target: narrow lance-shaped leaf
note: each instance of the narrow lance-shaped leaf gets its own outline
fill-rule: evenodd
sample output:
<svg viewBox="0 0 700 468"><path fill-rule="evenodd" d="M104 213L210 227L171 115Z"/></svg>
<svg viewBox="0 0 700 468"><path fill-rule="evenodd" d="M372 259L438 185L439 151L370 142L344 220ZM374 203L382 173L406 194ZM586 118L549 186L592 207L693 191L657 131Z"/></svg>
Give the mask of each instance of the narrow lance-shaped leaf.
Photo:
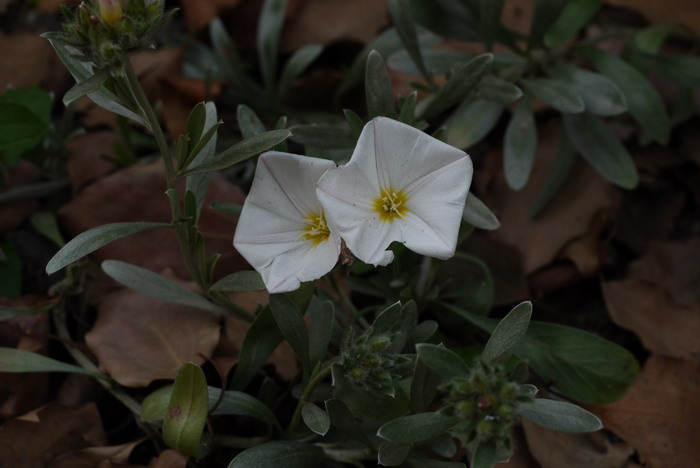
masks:
<svg viewBox="0 0 700 468"><path fill-rule="evenodd" d="M566 82L554 79L537 78L535 79L521 79L523 85L532 93L543 101L561 112L576 113L584 112L585 104L581 96Z"/></svg>
<svg viewBox="0 0 700 468"><path fill-rule="evenodd" d="M480 19L482 38L486 46L487 50L491 50L493 42L495 41L501 22L501 17L504 4L504 0L480 0L479 5L480 15Z"/></svg>
<svg viewBox="0 0 700 468"><path fill-rule="evenodd" d="M509 81L489 75L484 77L478 84L475 92L478 97L492 101L499 104L505 105L515 101L521 98L523 94L521 90L515 85Z"/></svg>
<svg viewBox="0 0 700 468"><path fill-rule="evenodd" d="M257 271L252 270L248 271L239 271L226 276L218 281L209 288L212 291L237 292L246 291L265 290L265 286L260 275Z"/></svg>
<svg viewBox="0 0 700 468"><path fill-rule="evenodd" d="M627 150L606 124L597 117L588 113L580 114L564 114L564 122L567 135L573 145L583 156L594 169L607 180L623 188L632 189L638 184L638 174L633 161Z"/></svg>
<svg viewBox="0 0 700 468"><path fill-rule="evenodd" d="M388 422L379 428L377 435L385 439L393 442L414 443L426 441L438 436L445 432L457 423L456 418L437 413L429 412L400 417Z"/></svg>
<svg viewBox="0 0 700 468"><path fill-rule="evenodd" d="M445 131L443 140L447 143L461 149L466 149L482 140L494 127L498 121L504 109L504 105L485 99L477 98L475 99L467 99L455 110L445 123Z"/></svg>
<svg viewBox="0 0 700 468"><path fill-rule="evenodd" d="M519 404L516 411L520 416L529 420L543 427L561 432L574 433L580 433L597 431L603 427L602 423L595 415L584 409L568 402L545 399L536 399L532 402Z"/></svg>
<svg viewBox="0 0 700 468"><path fill-rule="evenodd" d="M229 464L228 468L274 467L279 468L303 468L320 466L324 455L323 449L317 445L292 441L273 441L252 447L238 454Z"/></svg>
<svg viewBox="0 0 700 468"><path fill-rule="evenodd" d="M319 304L312 301L307 314L311 320L311 325L309 331L309 353L311 366L314 366L325 358L328 352L328 347L331 340L333 329L335 322L334 318L335 314L333 303L329 301L325 301Z"/></svg>
<svg viewBox="0 0 700 468"><path fill-rule="evenodd" d="M223 309L203 297L156 273L138 266L117 260L107 260L102 263L102 270L113 279L126 286L142 294L167 302L190 306L220 314L226 313Z"/></svg>
<svg viewBox="0 0 700 468"><path fill-rule="evenodd" d="M532 311L532 304L529 302L523 302L511 310L498 324L487 343L481 356L482 360L487 363L495 363L504 360L508 358L513 348L517 346L524 336L528 327Z"/></svg>
<svg viewBox="0 0 700 468"><path fill-rule="evenodd" d="M497 459L496 443L492 440L485 440L479 442L474 452L471 467L474 468L492 468L498 460Z"/></svg>
<svg viewBox="0 0 700 468"><path fill-rule="evenodd" d="M470 192L468 193L462 218L466 222L477 228L488 230L493 230L497 229L501 226L500 222L495 215L477 196Z"/></svg>
<svg viewBox="0 0 700 468"><path fill-rule="evenodd" d="M274 82L277 65L278 45L286 13L287 5L287 0L266 0L261 13L258 25L257 36L258 54L264 80L268 88L272 86Z"/></svg>
<svg viewBox="0 0 700 468"><path fill-rule="evenodd" d="M93 371L77 366L61 362L33 352L12 348L0 347L0 372L15 373L42 372L62 372L83 374L102 379L109 380L108 376L102 373Z"/></svg>
<svg viewBox="0 0 700 468"><path fill-rule="evenodd" d="M266 130L264 125L253 109L246 105L242 104L237 107L237 122L244 139L247 139L262 133Z"/></svg>
<svg viewBox="0 0 700 468"><path fill-rule="evenodd" d="M445 379L450 379L459 376L463 376L469 374L469 367L457 354L441 345L439 346L426 343L421 343L416 346L417 353L420 358L426 365Z"/></svg>
<svg viewBox="0 0 700 468"><path fill-rule="evenodd" d="M507 183L514 190L519 190L523 188L528 180L533 166L537 144L537 130L529 96L525 96L517 105L506 130L504 142L504 170Z"/></svg>
<svg viewBox="0 0 700 468"><path fill-rule="evenodd" d="M67 106L78 99L84 96L92 93L100 89L110 75L109 70L106 68L99 71L85 80L77 83L70 89L65 94L63 98L63 104Z"/></svg>
<svg viewBox="0 0 700 468"><path fill-rule="evenodd" d="M284 294L272 294L270 297L270 305L273 317L282 333L294 351L302 365L306 377L310 371L309 338L302 314L296 305Z"/></svg>
<svg viewBox="0 0 700 468"><path fill-rule="evenodd" d="M202 135L196 145L192 147L190 152L187 157L187 164L198 165L206 164L213 160L216 149L217 137L216 132L222 121L218 120L216 105L212 102L203 103L204 121L202 125ZM204 173L192 175L186 178L186 190L193 194L196 204L196 217L201 211L209 182L209 175Z"/></svg>
<svg viewBox="0 0 700 468"><path fill-rule="evenodd" d="M148 222L136 222L132 223L116 223L99 226L84 232L75 237L56 253L48 263L46 267L46 272L50 274L54 273L73 262L114 241L144 230L162 227L171 227L171 224Z"/></svg>
<svg viewBox="0 0 700 468"><path fill-rule="evenodd" d="M574 36L590 21L603 4L598 0L570 0L566 5L561 13L545 34L544 38L544 42L547 47L555 47Z"/></svg>
<svg viewBox="0 0 700 468"><path fill-rule="evenodd" d="M239 142L215 157L210 163L206 163L192 167L182 173L181 175L190 175L205 172L211 172L227 168L263 152L284 141L291 136L291 132L285 129L283 130L272 130L252 137Z"/></svg>
<svg viewBox="0 0 700 468"><path fill-rule="evenodd" d="M326 434L330 428L331 423L330 418L326 412L326 411L311 402L306 402L302 409L302 417L304 422L313 432L322 436Z"/></svg>
<svg viewBox="0 0 700 468"><path fill-rule="evenodd" d="M606 116L619 115L627 110L627 103L625 97L618 86L606 76L560 62L546 68L547 73L551 76L568 84L574 91L580 95L584 102L586 111L597 115Z"/></svg>
<svg viewBox="0 0 700 468"><path fill-rule="evenodd" d="M649 135L654 140L663 145L667 144L670 134L670 120L662 99L658 93L643 74L620 58L598 49L587 47L583 51L587 58L592 61L596 68L615 83L625 96L629 112Z"/></svg>
<svg viewBox="0 0 700 468"><path fill-rule="evenodd" d="M392 19L398 33L407 52L420 71L423 76L430 80L432 76L426 67L422 56L421 49L416 30L415 25L411 17L411 8L408 0L389 0L389 8Z"/></svg>
<svg viewBox="0 0 700 468"><path fill-rule="evenodd" d="M323 50L323 46L316 44L307 44L296 51L289 59L283 70L282 74L279 81L277 93L280 97L284 97L287 93L292 82L305 71L308 66L316 60Z"/></svg>
<svg viewBox="0 0 700 468"><path fill-rule="evenodd" d="M395 118L396 114L392 86L383 58L377 51L373 50L368 54L367 61L365 79L365 88L367 107L370 118L378 116L383 116Z"/></svg>
<svg viewBox="0 0 700 468"><path fill-rule="evenodd" d="M244 339L238 359L237 365L235 369L230 388L236 390L242 390L247 386L270 355L283 339L283 337L273 317L269 306L262 309L255 319Z"/></svg>
<svg viewBox="0 0 700 468"><path fill-rule="evenodd" d="M455 70L446 83L440 90L428 107L423 115L426 117L431 117L457 103L465 97L477 84L484 74L489 71L493 62L493 54L483 54L476 57Z"/></svg>
<svg viewBox="0 0 700 468"><path fill-rule="evenodd" d="M175 381L168 408L163 424L163 438L167 445L175 449L180 453L187 456L199 456L199 446L207 416L208 408L208 397L206 380L202 368L192 363L186 363L179 371Z"/></svg>

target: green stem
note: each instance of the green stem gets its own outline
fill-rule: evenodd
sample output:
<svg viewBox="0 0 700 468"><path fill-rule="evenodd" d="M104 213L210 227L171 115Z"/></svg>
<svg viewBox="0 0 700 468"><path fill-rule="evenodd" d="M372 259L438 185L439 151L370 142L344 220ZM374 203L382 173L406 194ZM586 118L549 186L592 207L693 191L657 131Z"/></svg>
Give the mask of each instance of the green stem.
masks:
<svg viewBox="0 0 700 468"><path fill-rule="evenodd" d="M298 427L301 420L301 413L303 406L307 403L310 396L316 386L326 377L331 373L332 367L332 363L328 363L330 364L311 377L298 402L291 420L286 432L289 434L294 431Z"/></svg>

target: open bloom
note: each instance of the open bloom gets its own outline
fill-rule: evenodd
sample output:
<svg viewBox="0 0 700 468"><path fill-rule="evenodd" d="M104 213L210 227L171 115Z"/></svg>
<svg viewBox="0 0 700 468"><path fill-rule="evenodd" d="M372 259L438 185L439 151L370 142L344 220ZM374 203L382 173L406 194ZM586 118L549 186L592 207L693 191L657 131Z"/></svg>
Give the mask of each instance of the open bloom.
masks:
<svg viewBox="0 0 700 468"><path fill-rule="evenodd" d="M335 164L331 161L280 152L267 152L260 156L252 186L243 207L234 238L234 246L242 255L260 274L269 292L274 293L296 290L302 282L317 279L332 269L338 259L341 241L339 236L328 228L323 208L316 195L316 184L320 177Z"/></svg>
<svg viewBox="0 0 700 468"><path fill-rule="evenodd" d="M402 242L410 249L420 254L445 259L454 255L460 222L473 171L471 161L466 153L440 141L410 126L387 118L379 117L366 124L348 164L328 171L319 181L317 193L333 230L337 231L354 255L364 262L376 265L385 265L393 261L393 253L387 249L393 241Z"/></svg>

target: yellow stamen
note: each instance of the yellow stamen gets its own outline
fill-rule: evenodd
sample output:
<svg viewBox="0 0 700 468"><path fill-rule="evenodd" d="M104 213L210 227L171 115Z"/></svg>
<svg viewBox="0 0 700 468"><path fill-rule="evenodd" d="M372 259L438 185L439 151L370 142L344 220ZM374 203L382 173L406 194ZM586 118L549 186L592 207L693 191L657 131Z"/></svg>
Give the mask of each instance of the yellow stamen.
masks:
<svg viewBox="0 0 700 468"><path fill-rule="evenodd" d="M323 211L319 213L311 213L303 220L307 224L301 237L306 240L312 241L314 247L329 239L330 233Z"/></svg>
<svg viewBox="0 0 700 468"><path fill-rule="evenodd" d="M408 198L401 189L397 191L389 187L381 189L379 196L374 200L374 210L378 213L381 220L387 222L391 222L396 218L402 218L408 212L407 203Z"/></svg>

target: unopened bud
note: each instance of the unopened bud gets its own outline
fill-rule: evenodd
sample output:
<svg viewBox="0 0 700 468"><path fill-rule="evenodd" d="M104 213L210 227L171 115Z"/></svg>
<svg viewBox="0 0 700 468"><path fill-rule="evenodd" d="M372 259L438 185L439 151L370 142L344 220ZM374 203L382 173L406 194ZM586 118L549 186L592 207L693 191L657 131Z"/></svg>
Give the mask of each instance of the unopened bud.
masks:
<svg viewBox="0 0 700 468"><path fill-rule="evenodd" d="M109 25L112 26L118 22L123 16L122 4L122 0L99 0L99 9L101 18Z"/></svg>

